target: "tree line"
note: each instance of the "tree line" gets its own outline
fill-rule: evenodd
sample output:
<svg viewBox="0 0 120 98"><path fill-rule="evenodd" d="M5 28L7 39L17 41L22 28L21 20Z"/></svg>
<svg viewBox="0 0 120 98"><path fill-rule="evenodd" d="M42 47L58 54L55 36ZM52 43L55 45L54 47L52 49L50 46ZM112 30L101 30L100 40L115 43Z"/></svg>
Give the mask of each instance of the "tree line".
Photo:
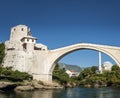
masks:
<svg viewBox="0 0 120 98"><path fill-rule="evenodd" d="M68 76L65 72L65 69L59 69L59 65L57 64L53 72L53 80L54 80L62 84L66 84L69 83L73 84L74 83L78 86L80 86L89 85L94 87L95 85L100 86L111 86L120 87L120 67L116 65L113 65L111 71L103 71L101 74L97 72L98 68L95 66L89 67L91 68L86 68L82 71L81 72L78 77L72 77L72 78Z"/></svg>
<svg viewBox="0 0 120 98"><path fill-rule="evenodd" d="M0 64L1 64L5 55L5 47L4 43L1 43L0 46Z"/></svg>

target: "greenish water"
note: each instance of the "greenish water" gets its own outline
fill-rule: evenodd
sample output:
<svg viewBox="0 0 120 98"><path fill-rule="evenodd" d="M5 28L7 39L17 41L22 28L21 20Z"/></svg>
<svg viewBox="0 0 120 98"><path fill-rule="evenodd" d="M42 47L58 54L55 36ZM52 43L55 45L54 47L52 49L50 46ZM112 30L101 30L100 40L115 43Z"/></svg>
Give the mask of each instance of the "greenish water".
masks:
<svg viewBox="0 0 120 98"><path fill-rule="evenodd" d="M78 87L74 88L70 88L62 90L44 90L34 91L18 92L0 92L0 98L120 98L120 89L110 88L81 88Z"/></svg>

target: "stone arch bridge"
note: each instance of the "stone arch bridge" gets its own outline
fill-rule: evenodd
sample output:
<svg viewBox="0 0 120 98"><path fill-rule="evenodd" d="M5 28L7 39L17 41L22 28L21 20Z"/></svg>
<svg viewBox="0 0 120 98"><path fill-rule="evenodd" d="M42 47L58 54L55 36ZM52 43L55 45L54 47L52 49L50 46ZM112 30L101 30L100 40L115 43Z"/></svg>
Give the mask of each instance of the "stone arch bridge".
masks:
<svg viewBox="0 0 120 98"><path fill-rule="evenodd" d="M52 82L52 73L57 62L66 55L75 51L79 50L88 49L92 50L99 51L106 54L112 58L120 68L120 47L110 46L105 45L101 45L86 43L79 43L77 44L76 44L68 46L65 47L52 50L47 50L49 51L45 54L47 55L42 56L42 59L39 59L40 64L38 65L40 66L34 66L34 70L32 69L33 78L39 80L45 81L46 82L50 82L48 83Z"/></svg>
<svg viewBox="0 0 120 98"><path fill-rule="evenodd" d="M3 62L3 66L6 67L12 67L14 71L15 70L18 70L22 72L27 72L33 76L33 79L35 79L47 82L52 82L52 73L54 68L56 64L61 58L70 53L75 51L85 49L89 49L99 51L104 53L111 57L116 63L120 68L120 47L110 46L105 45L101 45L85 43L80 43L68 46L65 47L52 50L48 50L47 46L40 43L36 43L37 38L32 36L32 34L30 28L24 25L17 25L19 26L12 27L11 30L10 38L9 40L5 42L5 54L6 54Z"/></svg>

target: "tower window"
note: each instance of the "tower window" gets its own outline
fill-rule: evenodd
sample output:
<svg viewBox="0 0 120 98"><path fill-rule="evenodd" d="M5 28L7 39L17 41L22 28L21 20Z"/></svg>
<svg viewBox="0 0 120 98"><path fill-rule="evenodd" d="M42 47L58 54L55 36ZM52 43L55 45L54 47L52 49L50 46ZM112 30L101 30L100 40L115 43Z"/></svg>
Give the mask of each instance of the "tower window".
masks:
<svg viewBox="0 0 120 98"><path fill-rule="evenodd" d="M34 42L34 39L32 39L32 42Z"/></svg>
<svg viewBox="0 0 120 98"><path fill-rule="evenodd" d="M27 43L23 44L23 49L27 49L27 44L25 44Z"/></svg>
<svg viewBox="0 0 120 98"><path fill-rule="evenodd" d="M34 49L35 50L42 50L42 49L35 46Z"/></svg>
<svg viewBox="0 0 120 98"><path fill-rule="evenodd" d="M24 31L24 28L21 28L21 31Z"/></svg>
<svg viewBox="0 0 120 98"><path fill-rule="evenodd" d="M14 32L16 30L14 27Z"/></svg>
<svg viewBox="0 0 120 98"><path fill-rule="evenodd" d="M45 51L45 49L42 50Z"/></svg>

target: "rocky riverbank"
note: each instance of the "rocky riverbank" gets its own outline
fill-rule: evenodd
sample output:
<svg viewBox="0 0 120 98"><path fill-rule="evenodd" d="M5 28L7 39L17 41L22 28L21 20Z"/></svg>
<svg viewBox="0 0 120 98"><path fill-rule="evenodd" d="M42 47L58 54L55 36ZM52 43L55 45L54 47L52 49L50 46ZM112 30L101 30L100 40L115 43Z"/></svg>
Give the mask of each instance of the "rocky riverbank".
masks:
<svg viewBox="0 0 120 98"><path fill-rule="evenodd" d="M117 82L111 82L113 81L106 82L98 80L97 80L93 82L88 82L84 81L80 82L79 86L81 86L89 88L95 88L108 87L120 88L120 82L115 81Z"/></svg>
<svg viewBox="0 0 120 98"><path fill-rule="evenodd" d="M0 84L0 90L5 91L11 90L20 91L28 91L32 90L45 89L62 89L65 87L61 85L55 82L54 82L51 84L44 83L40 81L32 80L33 81L29 81L17 82L7 82L1 81Z"/></svg>
<svg viewBox="0 0 120 98"><path fill-rule="evenodd" d="M38 90L43 89L41 90L45 89L43 90L54 89L61 89L66 88L77 87L81 86L79 87L83 86L82 87L92 88L107 87L111 87L120 88L120 83L113 84L109 83L106 83L101 81L97 81L94 83L87 83L83 82L85 83L80 83L80 84L68 82L67 84L60 85L59 83L55 82L51 83L53 84L42 83L44 82L34 80L30 81L24 80L26 81L18 82L10 82L0 81L0 90L3 91L7 91L11 90L18 91L25 91Z"/></svg>

